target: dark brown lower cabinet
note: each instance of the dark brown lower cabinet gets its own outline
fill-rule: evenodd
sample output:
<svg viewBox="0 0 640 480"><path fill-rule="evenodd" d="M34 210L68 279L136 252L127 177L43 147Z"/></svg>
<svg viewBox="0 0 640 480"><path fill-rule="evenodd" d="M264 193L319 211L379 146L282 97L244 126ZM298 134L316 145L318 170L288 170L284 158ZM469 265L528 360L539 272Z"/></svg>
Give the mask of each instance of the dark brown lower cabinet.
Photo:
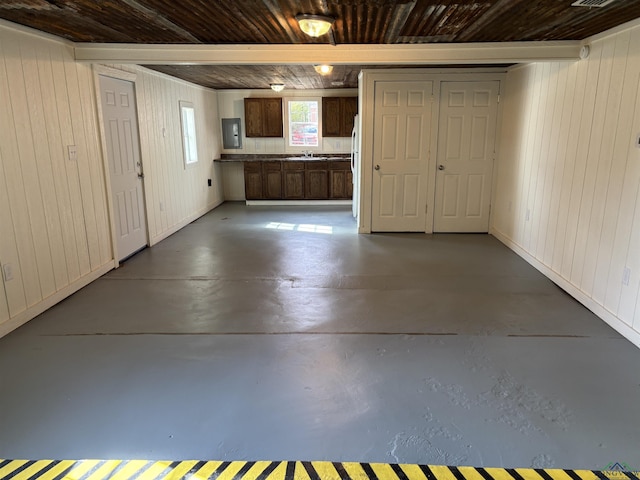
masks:
<svg viewBox="0 0 640 480"><path fill-rule="evenodd" d="M324 161L310 161L305 166L305 199L328 199L328 162Z"/></svg>
<svg viewBox="0 0 640 480"><path fill-rule="evenodd" d="M262 162L245 162L244 165L245 193L246 200L252 200L263 199L263 187Z"/></svg>
<svg viewBox="0 0 640 480"><path fill-rule="evenodd" d="M282 162L276 161L271 162L262 162L263 188L263 199L283 199L282 178Z"/></svg>
<svg viewBox="0 0 640 480"><path fill-rule="evenodd" d="M351 199L353 191L352 174L349 161L329 162L329 199Z"/></svg>
<svg viewBox="0 0 640 480"><path fill-rule="evenodd" d="M282 162L283 170L284 199L304 199L305 197L304 183L305 171L305 162Z"/></svg>
<svg viewBox="0 0 640 480"><path fill-rule="evenodd" d="M296 200L307 199L311 200L352 199L352 174L350 168L350 161L346 161L257 161L244 163L245 185L245 195L247 200L277 200L281 199L290 200Z"/></svg>

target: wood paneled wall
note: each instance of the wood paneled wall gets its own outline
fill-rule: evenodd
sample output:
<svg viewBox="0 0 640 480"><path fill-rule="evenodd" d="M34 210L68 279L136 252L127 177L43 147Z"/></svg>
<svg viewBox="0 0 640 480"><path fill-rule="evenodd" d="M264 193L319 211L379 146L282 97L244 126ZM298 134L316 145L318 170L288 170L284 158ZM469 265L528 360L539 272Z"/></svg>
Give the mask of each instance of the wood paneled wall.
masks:
<svg viewBox="0 0 640 480"><path fill-rule="evenodd" d="M101 151L97 129L92 67L74 63L71 49L66 44L0 27L0 263L12 271L13 279L3 282L4 289L0 294L0 335L7 332L10 318L20 324L103 273L113 266ZM68 145L77 146L77 159L69 159Z"/></svg>
<svg viewBox="0 0 640 480"><path fill-rule="evenodd" d="M0 337L24 323L114 267L94 77L93 66L74 62L72 48L66 43L6 26L0 26L0 265L11 270L14 279L6 281L1 273L0 306ZM136 93L138 97L142 159L144 169L148 220L151 244L156 243L222 202L221 170L211 161L219 155L219 125L216 92L199 87L138 67L121 67L137 74ZM178 103L181 99L193 102L196 113L199 163L184 169ZM77 159L69 159L68 145L77 146ZM208 178L212 179L212 187L207 186Z"/></svg>
<svg viewBox="0 0 640 480"><path fill-rule="evenodd" d="M111 65L110 67L136 74L136 90L140 128L141 155L145 177L145 193L151 244L154 244L170 235L221 203L223 198L221 166L213 164L213 158L219 157L221 145L220 140L221 135L216 92L137 66ZM180 101L191 102L194 106L196 121L196 135L198 147L198 163L184 168L179 106ZM208 188L207 179L212 179L212 186Z"/></svg>
<svg viewBox="0 0 640 480"><path fill-rule="evenodd" d="M640 149L636 145L640 131L640 26L593 42L588 59L573 63L539 63L516 68L509 72L503 99L505 103L493 221L493 233L633 342L640 345Z"/></svg>

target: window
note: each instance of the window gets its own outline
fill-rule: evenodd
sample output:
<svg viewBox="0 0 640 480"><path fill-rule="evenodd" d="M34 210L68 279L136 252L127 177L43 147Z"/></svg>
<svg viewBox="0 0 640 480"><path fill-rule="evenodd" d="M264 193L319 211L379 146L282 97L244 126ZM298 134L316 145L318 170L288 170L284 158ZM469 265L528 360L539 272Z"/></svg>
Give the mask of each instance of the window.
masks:
<svg viewBox="0 0 640 480"><path fill-rule="evenodd" d="M185 166L189 166L190 164L194 164L198 161L197 154L197 147L195 121L195 113L193 105L189 102L179 101L180 109L183 146L184 160Z"/></svg>
<svg viewBox="0 0 640 480"><path fill-rule="evenodd" d="M286 100L287 149L290 151L309 151L321 148L320 127L320 120L321 116L320 107L320 99L314 98L298 98Z"/></svg>

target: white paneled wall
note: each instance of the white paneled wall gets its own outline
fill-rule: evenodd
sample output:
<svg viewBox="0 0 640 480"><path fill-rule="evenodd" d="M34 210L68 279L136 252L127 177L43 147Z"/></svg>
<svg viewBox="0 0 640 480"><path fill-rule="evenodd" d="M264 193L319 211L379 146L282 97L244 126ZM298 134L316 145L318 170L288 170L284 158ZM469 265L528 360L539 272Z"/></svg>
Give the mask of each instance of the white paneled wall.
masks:
<svg viewBox="0 0 640 480"><path fill-rule="evenodd" d="M223 202L221 167L212 161L220 154L220 123L218 115L217 95L215 91L196 86L144 68L135 66L109 66L113 68L136 74L136 90L140 128L141 155L145 177L145 191L148 221L152 244L156 243ZM196 135L198 147L198 163L184 168L179 106L180 101L191 102L194 106L196 121ZM212 179L212 187L207 186L207 179Z"/></svg>
<svg viewBox="0 0 640 480"><path fill-rule="evenodd" d="M2 267L0 297L0 337L24 323L114 267L101 141L96 99L94 69L89 65L75 62L70 44L3 24L0 28L0 263ZM220 130L216 92L199 87L138 67L120 67L136 74L136 90L140 120L141 156L145 173L145 194L151 244L156 243L221 203L223 196L220 168L212 163L220 153ZM199 162L185 169L183 162L179 108L179 100L191 101L195 107ZM70 158L68 146L76 146L78 159Z"/></svg>
<svg viewBox="0 0 640 480"><path fill-rule="evenodd" d="M504 117L492 232L636 344L640 345L640 150L636 145L640 131L640 26L593 42L588 59L572 63L539 63L513 69L508 73L504 101Z"/></svg>
<svg viewBox="0 0 640 480"><path fill-rule="evenodd" d="M0 335L21 324L113 267L101 152L97 130L92 67L74 63L71 48L65 43L53 41L0 26L0 262L3 267L3 290L0 294ZM77 159L68 158L69 145L77 146Z"/></svg>

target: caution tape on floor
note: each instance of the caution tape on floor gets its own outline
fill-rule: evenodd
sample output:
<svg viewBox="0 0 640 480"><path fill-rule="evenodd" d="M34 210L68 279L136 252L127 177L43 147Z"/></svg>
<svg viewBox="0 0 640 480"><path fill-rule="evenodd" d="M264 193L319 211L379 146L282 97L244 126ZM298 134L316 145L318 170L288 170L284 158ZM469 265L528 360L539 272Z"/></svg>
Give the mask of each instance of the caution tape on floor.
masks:
<svg viewBox="0 0 640 480"><path fill-rule="evenodd" d="M182 479L197 480L213 479L218 480L599 480L640 480L637 472L546 469L513 469L436 466L404 464L318 462L284 461L279 462L263 461L252 462L238 461L229 462L217 461L83 460L0 460L0 480L176 480Z"/></svg>

